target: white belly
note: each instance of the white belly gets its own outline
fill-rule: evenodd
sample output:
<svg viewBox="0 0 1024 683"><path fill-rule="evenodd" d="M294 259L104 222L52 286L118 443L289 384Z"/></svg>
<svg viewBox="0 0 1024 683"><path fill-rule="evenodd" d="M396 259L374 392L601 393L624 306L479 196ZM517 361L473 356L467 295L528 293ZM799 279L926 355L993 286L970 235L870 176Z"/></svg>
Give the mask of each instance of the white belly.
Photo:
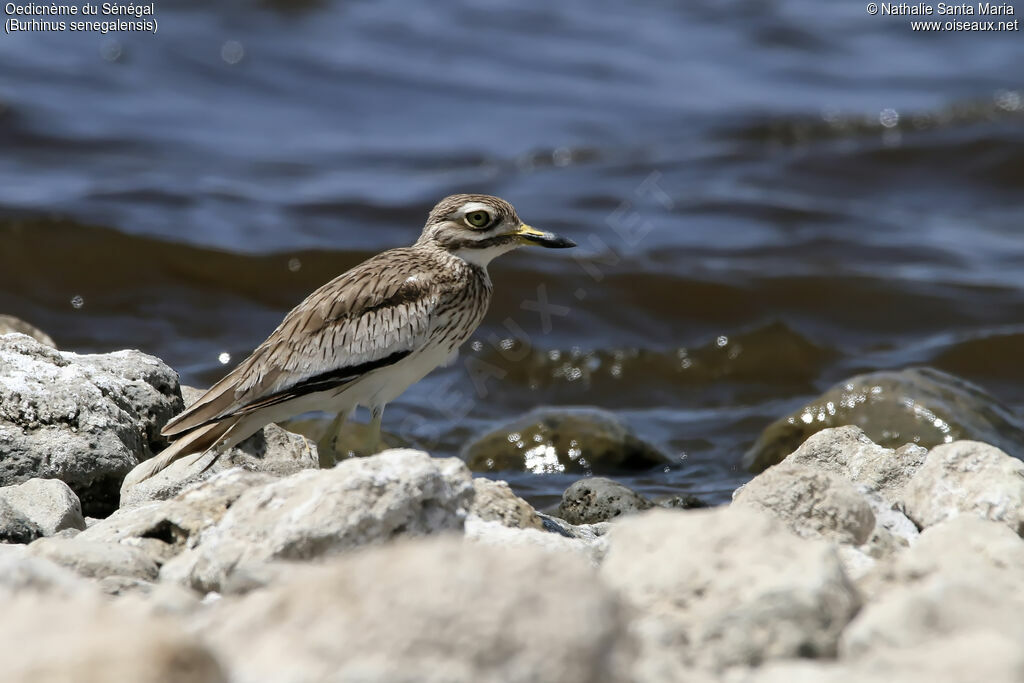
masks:
<svg viewBox="0 0 1024 683"><path fill-rule="evenodd" d="M369 373L344 389L338 397L345 407L356 406L372 407L386 404L401 395L408 387L417 382L446 361L453 353L446 347L432 345L414 353L392 365Z"/></svg>

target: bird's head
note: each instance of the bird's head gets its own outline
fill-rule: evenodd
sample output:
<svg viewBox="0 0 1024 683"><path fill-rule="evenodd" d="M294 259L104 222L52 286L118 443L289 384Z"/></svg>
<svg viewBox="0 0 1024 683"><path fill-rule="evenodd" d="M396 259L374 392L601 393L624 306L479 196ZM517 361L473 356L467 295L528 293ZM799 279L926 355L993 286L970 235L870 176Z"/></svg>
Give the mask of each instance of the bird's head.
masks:
<svg viewBox="0 0 1024 683"><path fill-rule="evenodd" d="M475 265L486 266L494 257L521 246L537 245L549 248L564 248L577 246L573 241L555 234L534 229L520 220L513 206L503 199L487 195L459 194L444 198L431 210L418 244L432 244L440 247Z"/></svg>

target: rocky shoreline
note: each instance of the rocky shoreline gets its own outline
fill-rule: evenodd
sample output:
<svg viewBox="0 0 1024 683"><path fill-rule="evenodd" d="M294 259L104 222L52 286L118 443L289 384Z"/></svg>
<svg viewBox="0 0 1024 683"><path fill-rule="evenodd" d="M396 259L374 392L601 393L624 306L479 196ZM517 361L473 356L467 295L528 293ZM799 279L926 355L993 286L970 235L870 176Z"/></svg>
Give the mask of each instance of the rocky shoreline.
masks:
<svg viewBox="0 0 1024 683"><path fill-rule="evenodd" d="M931 447L875 442L856 426L827 427L802 435L786 455L764 446L753 459L768 467L735 493L731 505L703 509L697 500L652 501L610 479L585 477L569 488L554 516L534 509L503 482L474 476L464 460L399 448L322 469L315 442L271 425L202 474L190 463L122 492L119 483L132 467L162 448L158 427L192 398L165 364L135 351L76 357L22 334L0 335L0 561L0 593L7 603L0 636L5 643L4 680L149 681L737 681L1024 681L1024 592L1024 463L989 443L957 439ZM656 461L657 454L618 424L607 420L600 436L620 463ZM566 411L538 421L553 431L600 415Z"/></svg>

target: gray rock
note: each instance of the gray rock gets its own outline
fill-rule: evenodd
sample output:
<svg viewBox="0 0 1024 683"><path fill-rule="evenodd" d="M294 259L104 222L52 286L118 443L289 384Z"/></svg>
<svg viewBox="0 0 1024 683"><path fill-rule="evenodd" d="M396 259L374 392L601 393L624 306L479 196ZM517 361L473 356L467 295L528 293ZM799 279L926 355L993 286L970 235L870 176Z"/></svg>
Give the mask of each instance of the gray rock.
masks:
<svg viewBox="0 0 1024 683"><path fill-rule="evenodd" d="M507 527L522 529L535 529L540 530L544 528L542 520L532 506L514 493L506 481L497 481L477 476L473 481L475 493L469 512L484 521L498 522Z"/></svg>
<svg viewBox="0 0 1024 683"><path fill-rule="evenodd" d="M62 479L78 495L85 515L102 516L117 508L120 482L130 469L165 446L158 429L182 407L176 373L157 359L134 350L98 355L81 355L57 351L21 334L0 336L0 454L0 485L17 484L34 477Z"/></svg>
<svg viewBox="0 0 1024 683"><path fill-rule="evenodd" d="M904 552L893 555L878 564L866 581L860 582L863 591L874 599L897 587L912 586L935 576L962 583L980 582L1006 596L1012 596L1024 590L1024 542L1003 524L972 516L961 516L946 521L924 530L916 541Z"/></svg>
<svg viewBox="0 0 1024 683"><path fill-rule="evenodd" d="M8 546L0 545L0 596L6 605L16 597L35 593L61 599L85 596L95 596L97 592L96 586L91 582L49 560L29 555L25 546Z"/></svg>
<svg viewBox="0 0 1024 683"><path fill-rule="evenodd" d="M101 578L112 576L132 577L152 581L158 577L158 565L145 551L127 544L101 542L84 540L79 537L71 538L52 537L39 539L28 546L28 552L34 556L44 558L86 577Z"/></svg>
<svg viewBox="0 0 1024 683"><path fill-rule="evenodd" d="M903 502L906 513L920 527L926 527L965 513L1004 523L1018 534L1024 533L1024 463L989 445L971 441L959 441L932 448L924 464L909 481L904 491Z"/></svg>
<svg viewBox="0 0 1024 683"><path fill-rule="evenodd" d="M303 436L289 432L274 424L269 424L257 433L220 456L210 467L207 458L196 460L191 457L180 459L156 475L129 487L121 487L120 502L122 508L156 500L169 499L188 487L229 469L238 468L254 472L263 472L277 476L286 476L302 470L319 468L319 458L316 444Z"/></svg>
<svg viewBox="0 0 1024 683"><path fill-rule="evenodd" d="M732 504L737 507L747 507L767 512L779 519L792 531L804 538L821 538L847 544L860 545L868 540L875 526L875 517L867 500L849 481L825 471L795 464L789 464L788 460L761 473L739 490Z"/></svg>
<svg viewBox="0 0 1024 683"><path fill-rule="evenodd" d="M0 499L0 543L16 543L20 544L29 543L43 535L42 529L26 516L24 512L14 507L5 500Z"/></svg>
<svg viewBox="0 0 1024 683"><path fill-rule="evenodd" d="M993 629L1020 642L1024 637L1024 621L1020 618L1024 605L1024 544L1018 536L1001 524L972 517L960 517L927 529L910 549L877 566L872 585L865 586L872 599L842 635L841 650L844 657L859 658L871 653L917 649L939 638Z"/></svg>
<svg viewBox="0 0 1024 683"><path fill-rule="evenodd" d="M317 445L306 437L286 430L274 424L268 425L222 455L210 467L208 459L185 458L177 461L164 470L152 477L129 487L122 486L120 497L120 507L128 507L151 501L171 498L187 487L209 478L219 473L236 467L255 472L264 472L278 476L287 476L305 469L317 469L320 465ZM205 394L205 390L183 385L181 391L186 409Z"/></svg>
<svg viewBox="0 0 1024 683"><path fill-rule="evenodd" d="M854 660L835 662L779 662L755 669L736 671L726 679L726 683L876 683L880 681L898 681L902 683L974 683L980 681L988 683L1018 683L1024 679L1024 652L1017 641L993 628L976 630L966 633L937 638L910 649L873 652Z"/></svg>
<svg viewBox="0 0 1024 683"><path fill-rule="evenodd" d="M927 448L959 439L974 439L990 443L1013 453L1024 452L1024 430L1018 418L1008 409L980 388L955 376L930 368L913 368L899 371L888 371L859 375L840 382L816 399L769 426L743 458L744 466L755 473L779 462L796 449L813 434L824 429L846 425L855 425L861 428L872 441L885 447L897 448L908 442Z"/></svg>
<svg viewBox="0 0 1024 683"><path fill-rule="evenodd" d="M268 484L276 480L274 476L238 469L225 471L189 487L170 500L153 502L119 510L106 519L96 521L76 538L83 541L129 545L146 553L154 563L161 566L197 546L203 532L217 523L242 494L252 488Z"/></svg>
<svg viewBox="0 0 1024 683"><path fill-rule="evenodd" d="M200 632L228 665L236 683L328 681L361 681L473 683L478 681L592 683L626 680L633 649L624 612L614 594L600 584L591 568L577 559L529 548L503 549L474 546L453 537L400 542L341 557L321 567L297 569L285 583L215 604Z"/></svg>
<svg viewBox="0 0 1024 683"><path fill-rule="evenodd" d="M193 591L175 583L156 583L136 578L116 575L105 577L97 582L101 592L112 597L127 598L151 613L163 615L189 615L200 609L200 596Z"/></svg>
<svg viewBox="0 0 1024 683"><path fill-rule="evenodd" d="M857 426L844 426L822 430L812 435L785 459L786 463L805 465L833 473L855 483L867 485L889 501L898 500L903 487L924 461L928 449L912 444L906 444L897 449L887 448L877 445Z"/></svg>
<svg viewBox="0 0 1024 683"><path fill-rule="evenodd" d="M608 546L606 535L609 524L591 525L570 525L560 520L557 532L551 529L539 530L532 528L518 528L506 526L499 521L487 521L471 513L465 523L465 538L470 542L506 548L529 546L548 552L573 554L585 557L594 567L598 566L607 552Z"/></svg>
<svg viewBox="0 0 1024 683"><path fill-rule="evenodd" d="M623 515L650 509L655 506L650 500L622 484L606 478L593 477L576 481L564 491L557 512L558 516L572 524L590 524L607 521Z"/></svg>
<svg viewBox="0 0 1024 683"><path fill-rule="evenodd" d="M865 484L860 484L857 489L868 503L875 518L875 526L863 549L866 554L877 559L887 557L910 546L919 536L918 528L896 505L883 498L872 488Z"/></svg>
<svg viewBox="0 0 1024 683"><path fill-rule="evenodd" d="M733 507L683 512L654 510L625 518L612 526L609 551L601 570L602 577L639 611L633 630L641 635L642 657L645 668L659 670L694 667L716 670L739 665L752 665L778 658L835 656L839 635L860 606L858 595L843 573L834 549L829 543L798 538L773 517L747 509Z"/></svg>
<svg viewBox="0 0 1024 683"><path fill-rule="evenodd" d="M320 558L365 545L383 542L399 534L416 536L447 531L461 531L474 494L471 476L464 464L456 458L436 459L421 451L391 450L374 456L344 461L331 470L308 470L242 493L217 524L205 530L196 549L164 567L164 577L183 580L199 591L217 590L230 574L246 566L280 560L307 560Z"/></svg>
<svg viewBox="0 0 1024 683"><path fill-rule="evenodd" d="M0 487L0 500L6 501L10 506L19 511L41 530L42 535L52 535L65 529L85 529L85 523L78 498L66 483L57 479L44 479L34 478L13 486Z"/></svg>
<svg viewBox="0 0 1024 683"><path fill-rule="evenodd" d="M623 470L643 470L670 462L668 457L651 445L637 437L623 420L611 412L591 407L538 408L537 409L470 442L461 454L472 470L477 472L526 471L540 474L557 472L575 473L587 475Z"/></svg>
<svg viewBox="0 0 1024 683"><path fill-rule="evenodd" d="M227 679L219 664L204 646L168 620L142 616L139 612L96 599L80 599L71 601L36 595L15 597L4 605L4 618L0 620L0 642L5 643L3 659L3 679L5 683L104 683L115 681L143 683L226 683Z"/></svg>
<svg viewBox="0 0 1024 683"><path fill-rule="evenodd" d="M56 348L54 340L47 334L38 328L20 319L10 315L0 315L0 335L10 334L14 333L27 335L44 345Z"/></svg>

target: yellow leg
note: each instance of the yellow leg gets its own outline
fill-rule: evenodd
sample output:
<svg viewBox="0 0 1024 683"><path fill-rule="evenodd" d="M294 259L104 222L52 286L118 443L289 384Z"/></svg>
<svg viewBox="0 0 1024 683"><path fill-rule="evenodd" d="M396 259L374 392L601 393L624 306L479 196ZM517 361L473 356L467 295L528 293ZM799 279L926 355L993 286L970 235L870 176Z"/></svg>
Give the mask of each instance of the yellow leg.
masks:
<svg viewBox="0 0 1024 683"><path fill-rule="evenodd" d="M366 455L372 455L380 452L381 436L381 424L385 405L371 407L371 414L370 433L367 446Z"/></svg>
<svg viewBox="0 0 1024 683"><path fill-rule="evenodd" d="M332 467L336 464L340 451L338 441L341 430L352 410L345 410L337 413L336 417L332 420L320 442L319 453L320 464L321 468L328 468Z"/></svg>

